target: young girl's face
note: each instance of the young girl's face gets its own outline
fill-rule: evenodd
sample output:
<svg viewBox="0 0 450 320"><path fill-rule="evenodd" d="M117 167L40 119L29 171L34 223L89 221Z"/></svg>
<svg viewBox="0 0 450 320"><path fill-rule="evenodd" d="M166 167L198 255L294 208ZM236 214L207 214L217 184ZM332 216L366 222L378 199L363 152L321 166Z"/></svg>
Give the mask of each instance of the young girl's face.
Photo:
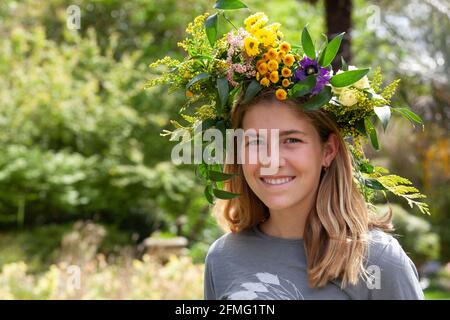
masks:
<svg viewBox="0 0 450 320"><path fill-rule="evenodd" d="M251 189L268 208L274 210L280 210L293 207L305 201L314 199L319 183L322 167L330 164L333 156L326 144L322 144L318 133L313 125L290 106L280 102L262 102L251 107L246 113L243 120L243 128L246 133L248 129L253 129L259 133L258 137L245 137L244 146L246 156L242 165L245 178ZM250 146L255 145L267 147L267 154L273 163L278 160L278 171L273 175L268 175L260 172L262 167L269 168L270 164L258 153L254 155L258 160L256 164L249 163L249 152L255 152L255 148ZM279 129L278 154L271 150L275 141L271 141L270 132L274 129ZM261 135L261 129L267 129L267 135Z"/></svg>

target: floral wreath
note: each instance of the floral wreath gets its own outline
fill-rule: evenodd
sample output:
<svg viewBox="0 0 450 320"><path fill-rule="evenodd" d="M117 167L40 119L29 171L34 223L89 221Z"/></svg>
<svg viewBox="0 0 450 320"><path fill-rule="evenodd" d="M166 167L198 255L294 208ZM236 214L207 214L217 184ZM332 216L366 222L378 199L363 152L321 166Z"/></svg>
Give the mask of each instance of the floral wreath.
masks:
<svg viewBox="0 0 450 320"><path fill-rule="evenodd" d="M272 89L279 100L304 97L305 101L301 107L309 110L324 109L333 117L351 152L354 170L353 175L367 203L371 203L378 192L386 196L387 191L405 199L411 207L417 206L422 213L429 213L428 204L419 200L426 197L407 179L390 173L385 168L372 165L363 153L362 144L369 140L374 150L379 150L376 122L380 122L385 130L394 112L414 123L422 124L422 119L407 107L391 107L391 100L399 83L399 78L382 88L382 76L380 68L376 68L370 81L367 75L371 69L350 66L341 58L343 68L334 74L331 64L338 52L344 33L339 34L330 41L325 37L320 49L316 50L306 25L301 34L301 45L294 46L284 40L279 23L269 23L268 17L262 11L245 18L244 27L236 28L225 13L231 10L247 8L240 0L218 0L215 5L216 13L212 15L207 13L197 17L187 28L188 38L177 44L187 52L187 57L182 61L167 57L150 64L150 69L164 65L170 69L159 69L161 76L148 81L146 88L167 83L173 91L183 89L188 101L179 111L186 124L171 120L175 128L180 128L194 132L201 124L202 131L212 128L220 129L224 135L227 128L231 128L231 110L237 101L248 102L266 89ZM236 176L224 172L223 163L210 164L202 162L198 164L196 172L206 182L205 195L210 203L214 203L214 198L230 199L240 195L223 190L223 182ZM218 19L230 22L234 29L220 37L218 33ZM164 130L162 134L173 137L174 131ZM194 110L189 114L185 111L189 108Z"/></svg>

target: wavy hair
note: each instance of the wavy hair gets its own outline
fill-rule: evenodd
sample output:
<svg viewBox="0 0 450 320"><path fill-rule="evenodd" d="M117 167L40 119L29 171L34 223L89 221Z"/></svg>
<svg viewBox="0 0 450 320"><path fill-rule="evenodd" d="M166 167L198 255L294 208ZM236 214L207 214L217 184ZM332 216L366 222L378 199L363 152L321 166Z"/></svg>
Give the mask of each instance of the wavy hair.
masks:
<svg viewBox="0 0 450 320"><path fill-rule="evenodd" d="M338 137L339 145L338 152L327 170L321 173L315 206L308 215L305 226L304 235L304 240L307 262L308 281L311 287L322 287L330 281L340 279L342 289L349 284L356 284L362 276L366 275L364 267L364 259L367 253L367 238L369 230L377 228L387 231L392 231L391 217L391 210L383 216L378 216L369 209L353 178L353 168L350 153L342 137L336 124L327 112L321 109L317 110L303 110L300 106L305 101L301 98L294 100L290 99L283 102L293 107L298 112L299 116L306 117L318 132L322 144L326 142L330 134L334 133ZM227 181L224 186L225 190L232 192L241 193L240 197L227 200L218 200L213 209L213 214L222 231L235 233L254 226L270 217L269 209L255 194L248 185L244 177L241 164L238 164L236 157L236 142L235 147L234 153L235 157L233 164L225 164L225 172L239 174L234 178ZM242 128L243 120L247 111L261 102L275 102L274 93L269 91L245 104L239 102L234 106L231 112L232 125L234 129Z"/></svg>

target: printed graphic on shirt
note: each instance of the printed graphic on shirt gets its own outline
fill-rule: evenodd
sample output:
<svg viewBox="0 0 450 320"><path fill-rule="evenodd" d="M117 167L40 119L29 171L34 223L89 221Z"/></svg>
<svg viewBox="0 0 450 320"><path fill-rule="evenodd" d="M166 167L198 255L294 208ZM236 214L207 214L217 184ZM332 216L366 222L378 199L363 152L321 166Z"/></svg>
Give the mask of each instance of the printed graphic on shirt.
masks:
<svg viewBox="0 0 450 320"><path fill-rule="evenodd" d="M222 300L278 300L304 300L304 298L300 291L292 282L277 275L266 272L251 274L250 279L256 280L253 282L242 282L244 281L248 281L249 277L245 277L245 280L241 281L237 280L233 282L232 287L235 291L227 294L222 297ZM240 288L236 291L236 284L240 284Z"/></svg>

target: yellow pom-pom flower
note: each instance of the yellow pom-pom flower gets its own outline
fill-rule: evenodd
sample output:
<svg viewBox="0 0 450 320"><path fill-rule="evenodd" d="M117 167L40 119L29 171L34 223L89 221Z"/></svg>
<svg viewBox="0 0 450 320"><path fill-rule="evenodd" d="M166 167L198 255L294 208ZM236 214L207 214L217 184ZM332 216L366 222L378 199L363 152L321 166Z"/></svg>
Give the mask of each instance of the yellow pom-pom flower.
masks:
<svg viewBox="0 0 450 320"><path fill-rule="evenodd" d="M259 42L256 38L249 36L244 39L244 45L246 53L250 56L256 56L258 53L259 55Z"/></svg>
<svg viewBox="0 0 450 320"><path fill-rule="evenodd" d="M291 47L289 43L287 42L282 42L279 47L280 50L286 53L288 53L291 49Z"/></svg>
<svg viewBox="0 0 450 320"><path fill-rule="evenodd" d="M282 72L283 77L287 77L286 78L291 76L291 71L290 69L285 67L284 69L283 67L281 74Z"/></svg>
<svg viewBox="0 0 450 320"><path fill-rule="evenodd" d="M272 48L267 52L269 59L275 60L276 58L277 60L278 55L278 52L273 48Z"/></svg>
<svg viewBox="0 0 450 320"><path fill-rule="evenodd" d="M283 87L287 87L291 84L290 83L289 79L283 79L282 81L282 85Z"/></svg>
<svg viewBox="0 0 450 320"><path fill-rule="evenodd" d="M267 64L269 71L273 71L277 70L279 66L277 61L275 60L270 60Z"/></svg>
<svg viewBox="0 0 450 320"><path fill-rule="evenodd" d="M270 74L269 78L272 83L277 83L279 80L279 76L278 71L272 71Z"/></svg>
<svg viewBox="0 0 450 320"><path fill-rule="evenodd" d="M289 67L293 65L295 61L295 57L291 54L286 54L286 55L283 60L284 64Z"/></svg>
<svg viewBox="0 0 450 320"><path fill-rule="evenodd" d="M261 79L260 82L261 85L267 87L270 85L270 82L268 78L265 77Z"/></svg>
<svg viewBox="0 0 450 320"><path fill-rule="evenodd" d="M285 100L287 96L287 92L283 89L280 89L276 90L275 94L277 98L277 99L281 100Z"/></svg>
<svg viewBox="0 0 450 320"><path fill-rule="evenodd" d="M263 62L264 63L259 64L258 68L257 66L258 71L261 75L265 75L268 71L268 68L267 63Z"/></svg>

